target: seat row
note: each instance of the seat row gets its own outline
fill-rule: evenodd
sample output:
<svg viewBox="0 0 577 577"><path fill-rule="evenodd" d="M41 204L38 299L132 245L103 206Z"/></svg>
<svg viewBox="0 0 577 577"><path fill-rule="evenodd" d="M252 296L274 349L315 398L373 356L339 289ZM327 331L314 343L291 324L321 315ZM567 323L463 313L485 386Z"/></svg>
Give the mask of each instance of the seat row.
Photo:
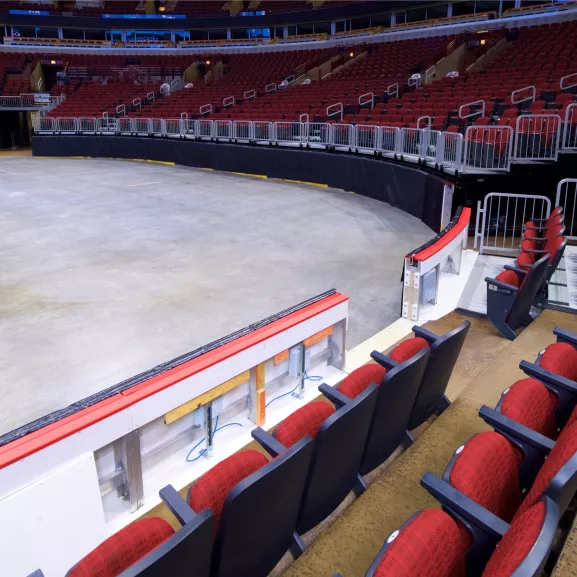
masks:
<svg viewBox="0 0 577 577"><path fill-rule="evenodd" d="M305 550L302 536L333 512L352 490L358 496L367 488L364 476L387 460L399 446L409 446L413 440L411 432L435 413L445 410L449 405L445 390L471 323L466 321L454 330L440 336L419 327L414 327L415 336L400 343L387 356L374 351L371 355L374 361L353 371L334 388L323 383L319 388L324 398L303 406L277 426L271 434L258 427L251 433L260 446L259 450L242 450L217 464L191 486L185 500L169 485L159 495L182 526L177 532L162 518L145 518L131 524L109 538L70 569L66 577L122 576L173 577L189 575L192 566L196 577L266 577L288 550L296 558Z"/></svg>
<svg viewBox="0 0 577 577"><path fill-rule="evenodd" d="M530 313L532 306L542 306L547 299L548 285L562 258L567 242L564 232L563 215L562 208L558 206L552 212L547 219L533 219L525 223L523 235L516 261L516 266L505 265L504 270L494 278L487 277L487 315L490 321L504 337L511 340L515 339L517 329L527 325L533 320Z"/></svg>
<svg viewBox="0 0 577 577"><path fill-rule="evenodd" d="M478 413L494 430L476 434L455 451L441 478L427 472L420 483L440 504L443 509L430 509L416 514L389 536L365 577L397 577L401 575L434 575L438 577L532 577L541 574L555 540L560 520L574 498L577 487L577 335L556 327L557 341L540 353L535 363L521 362L520 368L533 377L520 380L504 391L495 410L484 406Z"/></svg>

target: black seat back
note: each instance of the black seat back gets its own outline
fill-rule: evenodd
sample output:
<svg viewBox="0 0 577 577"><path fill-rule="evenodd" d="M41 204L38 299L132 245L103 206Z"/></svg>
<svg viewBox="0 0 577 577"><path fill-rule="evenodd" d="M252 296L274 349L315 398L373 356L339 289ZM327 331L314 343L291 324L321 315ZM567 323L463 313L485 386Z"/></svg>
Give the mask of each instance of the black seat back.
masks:
<svg viewBox="0 0 577 577"><path fill-rule="evenodd" d="M442 400L457 359L461 351L471 323L466 320L458 327L444 335L438 337L431 345L430 355L416 399L409 423L408 429L412 430L422 424L435 412Z"/></svg>
<svg viewBox="0 0 577 577"><path fill-rule="evenodd" d="M303 534L315 526L333 512L353 488L356 480L378 394L378 386L373 384L344 406L339 409L322 424L316 436L311 464L306 484L297 525L297 533Z"/></svg>
<svg viewBox="0 0 577 577"><path fill-rule="evenodd" d="M512 303L508 313L507 323L511 329L515 330L524 324L528 316L536 294L541 286L546 271L549 255L543 257L533 264L527 274L525 280Z"/></svg>
<svg viewBox="0 0 577 577"><path fill-rule="evenodd" d="M403 441L422 378L430 353L426 347L405 362L400 364L387 372L380 386L361 465L360 474L364 475L371 471L384 462L396 449Z"/></svg>
<svg viewBox="0 0 577 577"><path fill-rule="evenodd" d="M295 527L313 448L313 442L310 437L306 436L282 454L235 486L227 496L223 509L218 532L214 545L213 564L211 572L212 577L266 577L289 548Z"/></svg>

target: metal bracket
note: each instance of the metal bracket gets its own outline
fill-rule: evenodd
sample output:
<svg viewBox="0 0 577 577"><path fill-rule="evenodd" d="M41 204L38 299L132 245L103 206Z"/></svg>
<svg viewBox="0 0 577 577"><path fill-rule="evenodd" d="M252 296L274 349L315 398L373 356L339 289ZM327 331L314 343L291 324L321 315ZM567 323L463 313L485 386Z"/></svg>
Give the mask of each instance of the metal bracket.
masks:
<svg viewBox="0 0 577 577"><path fill-rule="evenodd" d="M135 430L116 440L113 444L116 469L122 471L124 482L118 486L117 492L118 496L130 502L130 508L133 513L144 504L142 465L139 430Z"/></svg>

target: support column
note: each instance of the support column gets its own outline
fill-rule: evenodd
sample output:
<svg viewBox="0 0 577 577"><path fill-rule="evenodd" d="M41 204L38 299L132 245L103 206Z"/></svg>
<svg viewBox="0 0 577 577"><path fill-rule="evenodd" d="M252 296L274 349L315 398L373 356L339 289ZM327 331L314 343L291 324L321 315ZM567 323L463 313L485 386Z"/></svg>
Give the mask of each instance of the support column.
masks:
<svg viewBox="0 0 577 577"><path fill-rule="evenodd" d="M258 426L263 426L266 421L266 401L265 378L265 362L264 362L251 369L249 387L249 419Z"/></svg>
<svg viewBox="0 0 577 577"><path fill-rule="evenodd" d="M452 17L452 2L450 2L448 3L447 12L447 17Z"/></svg>

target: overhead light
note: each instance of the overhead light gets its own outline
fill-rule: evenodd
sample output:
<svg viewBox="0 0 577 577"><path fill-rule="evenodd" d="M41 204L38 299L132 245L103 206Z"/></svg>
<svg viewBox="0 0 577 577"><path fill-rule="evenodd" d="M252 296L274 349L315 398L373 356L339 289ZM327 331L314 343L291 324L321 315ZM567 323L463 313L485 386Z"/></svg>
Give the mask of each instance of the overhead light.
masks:
<svg viewBox="0 0 577 577"><path fill-rule="evenodd" d="M210 65L210 60L207 60L206 63L206 65Z"/></svg>
<svg viewBox="0 0 577 577"><path fill-rule="evenodd" d="M349 55L352 59L354 56L354 52L350 52Z"/></svg>
<svg viewBox="0 0 577 577"><path fill-rule="evenodd" d="M485 45L487 41L486 39L481 39L480 43L481 45Z"/></svg>
<svg viewBox="0 0 577 577"><path fill-rule="evenodd" d="M51 59L50 64L54 65L56 64L56 60L52 60Z"/></svg>
<svg viewBox="0 0 577 577"><path fill-rule="evenodd" d="M165 7L164 5L159 7L159 12L163 12L165 11Z"/></svg>

